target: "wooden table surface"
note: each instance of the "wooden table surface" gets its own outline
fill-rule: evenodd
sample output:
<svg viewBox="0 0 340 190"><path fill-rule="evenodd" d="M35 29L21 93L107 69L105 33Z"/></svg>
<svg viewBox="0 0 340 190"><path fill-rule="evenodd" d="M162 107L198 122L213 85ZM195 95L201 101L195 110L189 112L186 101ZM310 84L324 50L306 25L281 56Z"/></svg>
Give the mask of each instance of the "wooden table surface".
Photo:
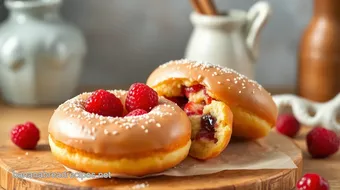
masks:
<svg viewBox="0 0 340 190"><path fill-rule="evenodd" d="M47 126L50 118L56 106L51 107L39 108L30 108L16 107L5 105L0 102L0 146L10 143L9 133L11 129L14 125L19 123L23 123L27 121L31 121L35 123L41 131L41 138L47 140ZM340 152L333 156L329 158L325 159L311 159L306 151L305 136L309 129L307 128L303 128L299 134L295 139L296 143L303 149L304 155L304 168L303 173L310 172L318 173L324 177L329 181L332 190L340 190Z"/></svg>

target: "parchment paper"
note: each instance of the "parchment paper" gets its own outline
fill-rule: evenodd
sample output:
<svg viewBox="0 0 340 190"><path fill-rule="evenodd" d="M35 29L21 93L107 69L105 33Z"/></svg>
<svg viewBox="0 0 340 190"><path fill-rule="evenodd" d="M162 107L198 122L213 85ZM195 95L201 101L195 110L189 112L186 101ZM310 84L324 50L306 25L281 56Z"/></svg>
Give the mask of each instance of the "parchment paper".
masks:
<svg viewBox="0 0 340 190"><path fill-rule="evenodd" d="M274 148L267 146L268 142L268 137L255 141L234 141L229 144L225 151L222 152L218 157L205 161L198 161L188 156L185 160L175 167L161 173L139 177L114 174L111 173L111 177L122 178L142 178L146 177L163 175L168 176L185 176L202 175L215 173L226 170L247 170L270 169L288 169L297 168L297 167L289 156L284 153L279 151ZM100 178L97 176L93 178L77 178L80 182ZM73 173L81 172L66 167L64 166L67 170Z"/></svg>

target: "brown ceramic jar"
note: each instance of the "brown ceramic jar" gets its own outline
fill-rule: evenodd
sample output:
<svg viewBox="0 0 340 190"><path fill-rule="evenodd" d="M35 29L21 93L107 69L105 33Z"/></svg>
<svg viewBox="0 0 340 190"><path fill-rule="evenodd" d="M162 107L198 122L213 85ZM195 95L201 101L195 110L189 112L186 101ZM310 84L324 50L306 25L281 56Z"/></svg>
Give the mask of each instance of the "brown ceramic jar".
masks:
<svg viewBox="0 0 340 190"><path fill-rule="evenodd" d="M340 92L340 0L314 0L314 11L313 16L301 39L298 57L298 85L299 95L308 99L320 102L324 102L331 99Z"/></svg>

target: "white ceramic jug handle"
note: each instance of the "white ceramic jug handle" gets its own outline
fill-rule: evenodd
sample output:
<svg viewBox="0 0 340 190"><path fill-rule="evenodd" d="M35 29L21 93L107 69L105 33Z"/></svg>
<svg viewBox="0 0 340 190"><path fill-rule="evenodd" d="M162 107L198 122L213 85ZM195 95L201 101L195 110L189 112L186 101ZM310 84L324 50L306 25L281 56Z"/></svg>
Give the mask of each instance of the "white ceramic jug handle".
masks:
<svg viewBox="0 0 340 190"><path fill-rule="evenodd" d="M273 96L273 98L280 112L287 106L291 108L291 111L300 123L307 126L314 127L319 125L331 130L338 132L340 132L340 124L337 120L340 115L340 93L328 102L322 103L315 102L290 94L277 95ZM312 109L315 114L313 116L309 114L309 109Z"/></svg>
<svg viewBox="0 0 340 190"><path fill-rule="evenodd" d="M258 55L257 49L258 41L258 37L263 27L266 23L267 19L271 12L271 8L268 2L262 1L258 1L260 2L255 3L249 10L247 14L246 36L246 44L249 51L250 56L254 61L257 59Z"/></svg>

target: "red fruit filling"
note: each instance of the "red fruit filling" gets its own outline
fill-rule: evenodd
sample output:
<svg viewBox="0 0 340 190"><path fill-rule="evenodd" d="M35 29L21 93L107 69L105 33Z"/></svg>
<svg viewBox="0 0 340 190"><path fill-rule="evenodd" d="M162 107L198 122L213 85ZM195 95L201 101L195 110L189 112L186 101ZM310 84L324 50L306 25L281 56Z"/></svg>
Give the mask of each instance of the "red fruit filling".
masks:
<svg viewBox="0 0 340 190"><path fill-rule="evenodd" d="M168 97L166 98L174 102L185 111L185 113L189 116L197 115L201 115L201 127L195 138L197 139L195 140L205 139L213 141L214 141L216 144L217 140L215 137L216 118L209 114L207 114L203 115L203 112L204 106L209 104L212 102L213 98L208 95L206 91L204 86L200 84L198 84L188 87L182 86L182 94L181 96L173 97ZM188 102L189 97L202 91L203 89L204 97L205 95L204 100L202 103Z"/></svg>
<svg viewBox="0 0 340 190"><path fill-rule="evenodd" d="M183 89L182 90L184 95L188 98L192 95L200 92L203 90L203 93L205 97L204 98L204 102L205 104L209 104L211 103L213 99L208 95L206 90L204 86L200 84L196 84L198 85L194 85L190 87L183 87Z"/></svg>
<svg viewBox="0 0 340 190"><path fill-rule="evenodd" d="M206 100L206 104L210 104L211 103L213 99L210 97L209 96Z"/></svg>
<svg viewBox="0 0 340 190"><path fill-rule="evenodd" d="M180 108L184 109L184 106L188 103L188 99L185 97L166 97L167 99L177 104Z"/></svg>
<svg viewBox="0 0 340 190"><path fill-rule="evenodd" d="M192 95L197 93L203 90L205 96L204 100L205 101L201 103L204 104L209 104L212 102L213 98L210 97L207 93L204 86L200 84L199 84L188 87L182 86L182 95L173 97L165 97L169 100L172 101L177 104L177 105L183 109L184 109L186 104L191 102L188 102L188 98Z"/></svg>
<svg viewBox="0 0 340 190"><path fill-rule="evenodd" d="M201 117L201 126L200 130L196 136L196 140L204 139L208 139L209 140L214 141L214 143L217 143L217 139L215 137L216 118L209 114L206 114Z"/></svg>
<svg viewBox="0 0 340 190"><path fill-rule="evenodd" d="M186 113L188 116L195 115L201 115L203 114L203 110L204 106L203 104L197 104L193 102L188 102L184 107L184 109L183 109Z"/></svg>
<svg viewBox="0 0 340 190"><path fill-rule="evenodd" d="M195 85L194 85L190 87L184 87L183 90L185 96L188 97L189 97L191 93L196 93L203 89L204 89L206 88L202 85L199 84Z"/></svg>

